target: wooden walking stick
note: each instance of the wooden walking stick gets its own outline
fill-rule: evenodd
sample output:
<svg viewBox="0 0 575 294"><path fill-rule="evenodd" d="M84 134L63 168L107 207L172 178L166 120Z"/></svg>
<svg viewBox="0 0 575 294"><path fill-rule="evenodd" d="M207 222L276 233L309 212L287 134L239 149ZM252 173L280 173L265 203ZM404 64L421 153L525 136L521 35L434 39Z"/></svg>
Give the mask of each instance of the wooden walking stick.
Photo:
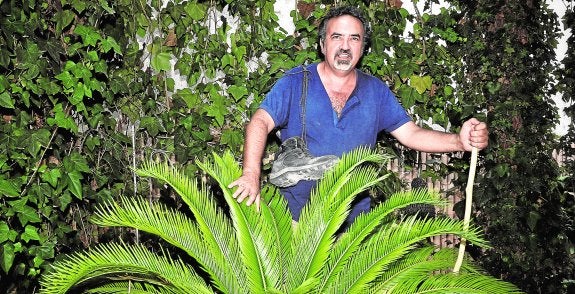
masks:
<svg viewBox="0 0 575 294"><path fill-rule="evenodd" d="M466 192L466 199L464 217L464 230L468 230L470 219L472 207L472 198L474 181L476 170L478 151L477 147L472 147L471 156L470 166L467 184L465 192ZM453 273L458 273L460 268L462 264L465 251L466 243L466 238L461 238L458 255L456 262L453 269Z"/></svg>

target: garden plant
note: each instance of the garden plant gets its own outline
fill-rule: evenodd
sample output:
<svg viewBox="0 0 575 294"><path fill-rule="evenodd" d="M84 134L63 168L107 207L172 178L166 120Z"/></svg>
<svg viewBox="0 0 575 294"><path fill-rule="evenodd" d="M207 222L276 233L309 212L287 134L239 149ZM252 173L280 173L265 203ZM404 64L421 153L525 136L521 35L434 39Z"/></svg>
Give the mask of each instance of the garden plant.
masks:
<svg viewBox="0 0 575 294"><path fill-rule="evenodd" d="M260 210L237 203L227 185L241 174L241 170L231 153L215 155L211 162L198 163L199 167L217 182L225 200L220 206L215 194L206 182L191 178L176 168L161 162L149 162L137 171L139 175L151 177L166 183L185 203L192 215L168 207L161 203L150 203L143 197L123 197L119 201L100 208L93 216L94 223L105 226L126 226L156 235L171 245L153 249L139 244L114 243L104 244L83 253L75 253L55 263L53 269L42 277L42 293L66 293L71 290L104 293L123 293L132 289L140 293L461 293L520 293L513 285L490 276L469 262L465 262L458 273L451 273L458 252L452 248L437 249L428 239L441 234L456 234L481 247L488 246L477 227L465 228L463 221L439 217L422 218L417 216L400 217L394 212L413 204L444 205L438 194L422 189L396 193L367 213L357 218L347 230L340 230L354 197L384 179L378 168L391 157L369 149L357 149L343 156L339 163L320 180L298 223L293 224L285 201L274 187L265 187L262 191L263 203ZM180 256L191 257L199 266L195 267Z"/></svg>

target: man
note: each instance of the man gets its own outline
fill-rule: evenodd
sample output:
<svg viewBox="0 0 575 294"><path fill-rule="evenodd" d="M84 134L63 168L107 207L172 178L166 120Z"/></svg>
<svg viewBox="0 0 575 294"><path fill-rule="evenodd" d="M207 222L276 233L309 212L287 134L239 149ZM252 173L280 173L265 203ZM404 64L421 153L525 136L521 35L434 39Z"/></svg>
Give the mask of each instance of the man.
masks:
<svg viewBox="0 0 575 294"><path fill-rule="evenodd" d="M459 134L448 133L420 128L411 119L387 86L380 80L356 69L369 37L369 25L358 9L350 7L338 7L330 10L320 24L320 49L325 58L322 62L307 66L308 80L305 125L305 140L312 155L318 157L329 155L339 156L360 146L375 146L379 131L387 131L402 144L410 148L426 152L439 152L470 151L473 146L483 150L488 144L488 132L486 124L473 118L464 123ZM259 211L261 162L268 134L276 128L280 129L282 142L294 136L301 136L302 124L300 117L300 98L302 94L303 68L299 67L287 72L272 88L247 126L242 176L230 184L229 188L238 187L233 195L239 203L245 201L248 206L254 203ZM281 193L286 199L294 220L298 220L302 207L307 203L311 189L315 186L315 181L299 181L295 186L282 188ZM370 200L368 196L355 201L348 220L352 220L360 213L370 209Z"/></svg>

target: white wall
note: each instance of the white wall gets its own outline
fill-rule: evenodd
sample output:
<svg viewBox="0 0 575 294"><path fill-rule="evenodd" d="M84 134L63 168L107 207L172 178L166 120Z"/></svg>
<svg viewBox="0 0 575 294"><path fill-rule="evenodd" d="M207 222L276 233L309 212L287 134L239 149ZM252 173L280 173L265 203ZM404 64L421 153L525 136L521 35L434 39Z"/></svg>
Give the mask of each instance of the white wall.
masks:
<svg viewBox="0 0 575 294"><path fill-rule="evenodd" d="M560 27L563 35L559 41L558 45L555 51L556 55L556 61L558 66L562 66L560 63L565 56L567 51L567 40L572 33L570 30L565 30L561 21L561 19L565 13L568 4L563 0L547 0L547 2L550 6L558 15L560 22L561 22ZM563 101L560 94L558 94L553 96L553 100L556 102L561 117L559 125L555 129L556 134L560 135L564 135L567 133L569 125L572 123L570 118L566 116L563 110L567 107L573 104L573 100L570 104ZM570 9L573 9L572 3Z"/></svg>

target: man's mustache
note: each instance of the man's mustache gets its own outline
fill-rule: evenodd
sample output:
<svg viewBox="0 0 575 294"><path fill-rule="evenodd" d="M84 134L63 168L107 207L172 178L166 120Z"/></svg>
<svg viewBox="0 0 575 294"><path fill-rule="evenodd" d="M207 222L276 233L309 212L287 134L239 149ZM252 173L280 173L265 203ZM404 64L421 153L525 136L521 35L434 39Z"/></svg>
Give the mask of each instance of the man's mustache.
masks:
<svg viewBox="0 0 575 294"><path fill-rule="evenodd" d="M352 56L352 54L350 49L341 49L336 53L336 57L338 57L343 54L346 54L350 56L351 58Z"/></svg>

